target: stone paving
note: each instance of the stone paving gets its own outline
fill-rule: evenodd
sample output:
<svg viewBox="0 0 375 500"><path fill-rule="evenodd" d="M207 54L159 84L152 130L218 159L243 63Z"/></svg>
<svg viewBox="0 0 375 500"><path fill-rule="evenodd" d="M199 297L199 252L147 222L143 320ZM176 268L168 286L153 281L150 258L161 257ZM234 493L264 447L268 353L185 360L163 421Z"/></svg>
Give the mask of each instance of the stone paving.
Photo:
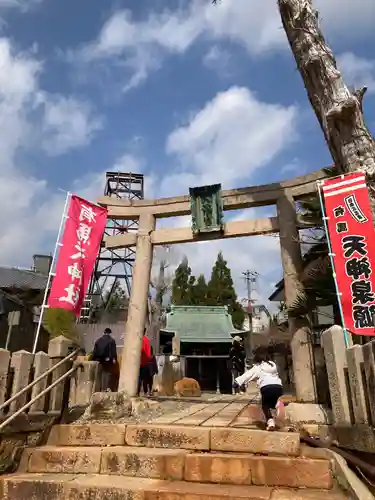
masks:
<svg viewBox="0 0 375 500"><path fill-rule="evenodd" d="M256 403L258 399L258 395L240 394L242 395L218 395L202 398L188 408L180 411L165 414L152 420L151 424L187 426L216 427L258 427L264 425L264 418L260 406Z"/></svg>

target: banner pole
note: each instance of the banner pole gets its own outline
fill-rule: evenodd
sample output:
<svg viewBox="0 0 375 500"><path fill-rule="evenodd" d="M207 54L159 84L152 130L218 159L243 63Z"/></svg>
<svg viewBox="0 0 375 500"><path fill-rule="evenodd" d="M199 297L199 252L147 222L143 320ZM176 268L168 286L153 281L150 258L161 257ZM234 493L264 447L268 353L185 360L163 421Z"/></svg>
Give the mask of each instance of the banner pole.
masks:
<svg viewBox="0 0 375 500"><path fill-rule="evenodd" d="M58 249L61 245L60 242L62 233L67 217L67 212L72 194L73 193L67 192L63 212L61 219L56 241L49 273L46 285L37 328L36 330L32 354L35 354L42 324L44 312L47 307L48 294L51 282L55 274L53 270L55 266Z"/></svg>
<svg viewBox="0 0 375 500"><path fill-rule="evenodd" d="M332 250L329 233L327 222L327 218L326 214L323 200L321 187L323 183L319 180L317 183L319 200L321 209L324 228L326 235L329 255L335 287L338 303L340 315L343 327L344 334L346 347L349 348L350 346L348 331L346 328L345 323L341 300L341 296L337 282L336 275Z"/></svg>

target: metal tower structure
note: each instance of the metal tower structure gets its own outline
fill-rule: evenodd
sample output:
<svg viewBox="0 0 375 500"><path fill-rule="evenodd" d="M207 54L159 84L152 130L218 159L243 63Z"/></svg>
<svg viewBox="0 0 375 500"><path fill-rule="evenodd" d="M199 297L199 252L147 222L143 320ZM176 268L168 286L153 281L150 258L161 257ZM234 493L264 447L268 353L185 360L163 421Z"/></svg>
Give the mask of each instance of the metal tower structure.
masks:
<svg viewBox="0 0 375 500"><path fill-rule="evenodd" d="M102 243L86 298L84 306L81 311L80 323L90 323L93 319L94 312L99 308L105 308L115 290L119 286L130 296L132 281L132 276L133 266L135 259L135 248L130 248L111 250L106 250L103 243ZM125 200L144 199L144 176L140 174L117 172L107 172L104 193L105 196L114 197L120 200ZM128 220L108 219L103 238L106 236L113 236L129 232L137 231L139 225L138 220Z"/></svg>

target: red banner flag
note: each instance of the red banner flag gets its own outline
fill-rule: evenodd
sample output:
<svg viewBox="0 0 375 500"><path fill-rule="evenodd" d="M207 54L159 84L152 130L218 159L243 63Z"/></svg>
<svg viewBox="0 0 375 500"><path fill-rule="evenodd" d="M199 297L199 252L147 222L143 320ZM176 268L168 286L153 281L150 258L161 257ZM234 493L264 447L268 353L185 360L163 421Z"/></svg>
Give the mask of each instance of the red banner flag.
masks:
<svg viewBox="0 0 375 500"><path fill-rule="evenodd" d="M55 274L48 300L48 307L70 310L78 317L80 313L98 254L107 219L107 210L91 203L77 196L73 195L70 200L68 212L55 270Z"/></svg>
<svg viewBox="0 0 375 500"><path fill-rule="evenodd" d="M374 322L375 318L375 280L374 276L375 264L375 233L365 175L359 172L332 179L328 179L323 182L322 189L324 200L331 248L345 326L351 333L371 336L375 334Z"/></svg>

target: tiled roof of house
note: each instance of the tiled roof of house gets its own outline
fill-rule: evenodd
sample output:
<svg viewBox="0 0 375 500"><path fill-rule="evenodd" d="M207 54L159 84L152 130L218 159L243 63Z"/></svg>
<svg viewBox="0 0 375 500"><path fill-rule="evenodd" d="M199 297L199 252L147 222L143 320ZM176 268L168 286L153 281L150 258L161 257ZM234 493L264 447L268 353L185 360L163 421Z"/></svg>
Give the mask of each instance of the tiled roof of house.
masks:
<svg viewBox="0 0 375 500"><path fill-rule="evenodd" d="M167 326L160 331L176 333L179 337L181 342L208 343L223 343L232 342L233 336L243 333L243 332L234 328L231 316L225 306L220 307L202 306L172 306L172 310L167 316Z"/></svg>
<svg viewBox="0 0 375 500"><path fill-rule="evenodd" d="M5 289L14 288L19 289L42 290L46 288L47 282L48 277L30 270L26 270L17 268L0 267L0 288Z"/></svg>

